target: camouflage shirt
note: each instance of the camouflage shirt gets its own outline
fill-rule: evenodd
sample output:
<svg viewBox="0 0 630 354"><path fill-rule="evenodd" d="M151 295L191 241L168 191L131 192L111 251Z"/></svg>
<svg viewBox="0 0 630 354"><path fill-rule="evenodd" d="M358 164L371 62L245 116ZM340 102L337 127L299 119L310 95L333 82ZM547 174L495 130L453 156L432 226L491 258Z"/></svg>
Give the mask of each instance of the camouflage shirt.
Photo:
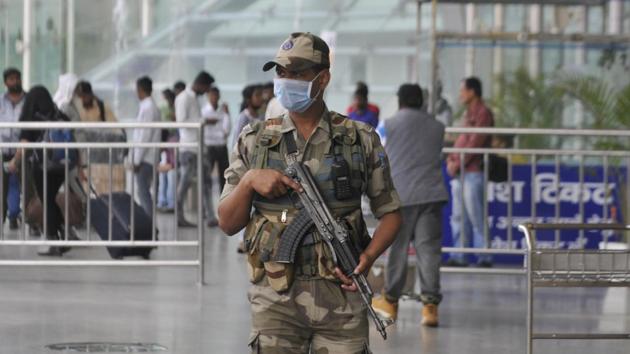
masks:
<svg viewBox="0 0 630 354"><path fill-rule="evenodd" d="M366 124L350 120L338 113L325 111L315 131L307 141L298 134L294 124L287 114L265 122L266 128L278 129L283 133L293 131L297 146L303 162L308 166L312 173L316 174L319 168L319 162L330 149L331 143L329 132L332 124L333 129L337 126L355 127L365 154L367 171L366 194L370 201L371 210L375 217L379 218L385 214L398 210L400 206L400 200L392 182L388 160L378 135L372 127ZM237 185L246 172L253 167L252 154L256 145L256 134L254 128L249 125L243 129L233 150L230 157L230 166L225 172L226 183L221 196L221 200L228 196ZM330 125L327 114L330 118Z"/></svg>

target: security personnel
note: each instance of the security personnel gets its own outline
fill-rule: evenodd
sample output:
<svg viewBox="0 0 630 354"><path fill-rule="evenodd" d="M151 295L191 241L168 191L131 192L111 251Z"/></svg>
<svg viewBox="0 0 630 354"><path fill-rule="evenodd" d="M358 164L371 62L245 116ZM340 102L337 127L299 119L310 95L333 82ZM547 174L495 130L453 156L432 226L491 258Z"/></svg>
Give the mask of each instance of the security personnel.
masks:
<svg viewBox="0 0 630 354"><path fill-rule="evenodd" d="M275 67L274 91L277 98L289 113L247 126L240 135L231 157L230 166L225 174L226 182L219 207L219 226L231 236L246 226L245 243L248 256L248 271L252 285L249 294L252 312L252 330L249 345L253 353L271 354L280 353L368 353L368 320L365 307L356 291L356 286L334 266L331 253L314 227L304 238L297 252L294 264L276 263L273 258L283 231L297 213L293 191L301 187L283 174L287 149L284 137L292 134L298 149L299 157L312 172L321 193L333 213L347 224L354 244L361 252L355 273L367 272L375 261L393 241L401 223L399 198L392 183L387 156L374 129L364 123L352 121L337 113L328 110L323 100L324 92L331 79L329 49L322 39L309 33L293 33L280 47L274 60L265 64L262 70L267 71ZM361 212L361 197L367 194L373 214L380 220L372 239L368 234Z"/></svg>

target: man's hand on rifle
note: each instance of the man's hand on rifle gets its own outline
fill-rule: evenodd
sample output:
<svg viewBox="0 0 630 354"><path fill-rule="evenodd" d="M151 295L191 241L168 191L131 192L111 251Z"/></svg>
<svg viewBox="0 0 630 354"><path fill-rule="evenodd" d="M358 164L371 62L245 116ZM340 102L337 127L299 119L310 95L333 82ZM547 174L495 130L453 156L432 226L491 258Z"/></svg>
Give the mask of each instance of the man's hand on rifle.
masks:
<svg viewBox="0 0 630 354"><path fill-rule="evenodd" d="M357 266L354 271L354 274L367 274L371 268L375 260L376 259L363 252L359 257L359 261ZM335 270L335 276L342 281L343 284L341 285L342 289L352 292L357 292L358 290L357 285L348 277L337 267Z"/></svg>
<svg viewBox="0 0 630 354"><path fill-rule="evenodd" d="M248 171L248 182L253 190L264 197L271 199L283 196L287 193L289 188L298 191L302 189L300 185L279 171L271 169L258 169Z"/></svg>

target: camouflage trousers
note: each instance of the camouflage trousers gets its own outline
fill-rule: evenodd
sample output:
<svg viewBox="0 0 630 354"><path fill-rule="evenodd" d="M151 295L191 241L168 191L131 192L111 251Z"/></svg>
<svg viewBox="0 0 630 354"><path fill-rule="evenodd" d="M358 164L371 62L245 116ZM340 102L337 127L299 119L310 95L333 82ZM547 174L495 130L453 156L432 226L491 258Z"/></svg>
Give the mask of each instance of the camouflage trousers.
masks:
<svg viewBox="0 0 630 354"><path fill-rule="evenodd" d="M259 283L251 287L248 294L252 312L252 330L249 343L252 354L369 354L368 341L369 328L366 309L358 294L343 291L337 283L322 279L295 279L290 289L283 293L278 293L269 286L265 276Z"/></svg>

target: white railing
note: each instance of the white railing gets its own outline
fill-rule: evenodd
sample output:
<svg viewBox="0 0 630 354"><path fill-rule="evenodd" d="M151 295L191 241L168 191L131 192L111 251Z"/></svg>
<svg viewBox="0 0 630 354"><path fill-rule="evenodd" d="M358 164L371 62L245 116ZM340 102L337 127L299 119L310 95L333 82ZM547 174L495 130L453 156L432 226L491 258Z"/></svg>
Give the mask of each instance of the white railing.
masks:
<svg viewBox="0 0 630 354"><path fill-rule="evenodd" d="M516 240L513 231L523 220L536 222L540 194L553 197L553 215L545 217L555 223L562 223L561 207L563 202L559 194L569 189L573 193L577 193L572 199L576 200L579 219L572 222L587 223L584 211L586 198L592 191L588 190L596 183L598 193L604 194L600 218L607 222L611 216L609 210L611 203L609 194L612 187L609 178L612 159L623 160L625 166L630 166L630 151L562 149L525 149L461 148L447 147L443 149L444 154L459 154L462 162L460 170L465 171L463 164L464 156L468 154L481 155L484 162L483 172L484 176L484 228L485 248L477 248L455 245L451 247L443 247L443 252L450 253L507 255L526 255L526 244L523 238ZM508 166L507 182L503 182L501 190L507 192L506 211L504 216L507 220L507 236L502 248L492 247L492 240L489 234L488 218L489 218L488 202L489 188L496 186L488 178L489 154L498 154L507 158ZM561 136L568 138L625 138L630 137L630 131L602 130L508 128L474 128L455 127L446 129L446 134L456 135L467 133L473 133L493 135L511 135L516 137L530 135L548 139ZM523 198L524 188L518 189L514 179L514 159L518 156L521 161L525 158L530 167L530 175L528 181L515 181L521 184L524 182L529 183L529 216L514 216L515 190ZM442 267L443 272L468 272L512 274L525 274L525 268L485 269L457 268ZM601 162L602 178L599 182L585 181L586 159ZM561 169L567 166L564 161L572 161L569 166L577 169L577 181L566 182L561 180ZM537 171L545 165L539 164L539 159L547 160L546 167L553 164L553 169L547 173L551 179L543 184L537 177ZM603 233L603 244L606 248L608 241L608 233ZM464 187L465 172L457 176ZM555 230L555 241L560 241L560 230ZM468 235L463 234L460 237L465 246ZM463 198L465 186L459 195L451 198ZM584 238L584 230L580 230L580 239ZM630 188L626 187L626 193L630 193ZM522 245L518 247L518 240ZM618 190L618 196L622 191Z"/></svg>
<svg viewBox="0 0 630 354"><path fill-rule="evenodd" d="M197 268L199 284L204 282L204 262L203 177L203 123L120 123L98 122L91 123L77 122L19 122L0 124L0 129L41 130L48 129L59 129L80 130L84 132L111 130L154 129L193 129L197 134L197 142L192 143L174 142L137 143L129 142L24 142L11 143L0 142L0 149L23 149L19 173L21 189L21 228L16 235L4 232L5 220L0 220L0 246L92 247L180 247L195 248L197 252L193 259L153 260L148 259L140 260L118 259L114 260L68 259L51 260L46 258L30 259L0 259L0 266L180 266ZM150 239L138 240L135 234L135 180L124 190L131 195L130 209L129 239L121 241L114 240L112 236L115 211L112 204L113 182L113 168L121 162L114 162L112 157L116 149L132 149L136 148L154 149L158 157L162 149L175 149L173 168L178 168L177 153L182 148L193 149L197 155L196 168L197 188L191 187L197 195L196 216L196 237L183 237L176 226L171 234L166 234L163 229L158 240L157 233L157 161L152 167L152 209L151 218L152 234ZM27 169L28 164L27 153L37 149L43 150L42 156L47 156L46 152L52 149L63 149L66 157L71 149L77 149L80 153L85 152L86 161L82 161L87 172L86 231L83 240L70 240L70 226L66 217L63 237L58 240L47 240L48 173L43 173L43 194L40 198L42 207L42 239L35 239L28 237L26 232L27 192ZM95 178L104 176L92 176L91 152L107 150L108 160L105 164L108 175L108 189L99 197L89 191ZM102 216L108 218L107 235L100 235L100 239L93 235L92 224L91 200L102 197L107 203L107 215ZM65 163L63 189L65 193L64 215L68 215L69 207L69 185L70 167ZM175 203L174 218L175 226L180 214L186 212L178 208L179 203ZM42 171L47 171L47 159L43 159ZM128 157L129 164L134 165L133 152ZM0 202L0 216L4 213L4 205ZM0 182L7 177L7 173L1 173ZM178 185L178 177L176 172L174 186ZM5 163L3 156L0 156L0 162ZM126 180L126 171L123 178Z"/></svg>
<svg viewBox="0 0 630 354"><path fill-rule="evenodd" d="M108 154L109 191L112 192L112 154L115 149L147 148L154 149L171 149L194 148L197 154L197 240L181 239L176 227L173 234L157 238L154 231L151 240L134 240L133 231L129 241L116 241L111 238L111 222L113 211L109 207L110 233L108 239L99 240L92 236L91 227L86 228L87 240L69 240L67 219L64 238L60 240L30 239L26 236L25 219L26 168L21 170L22 214L22 227L17 237L8 237L4 231L4 221L0 219L0 246L109 247L192 247L197 249L196 259L174 260L81 260L10 259L0 260L0 265L62 265L165 266L193 266L198 268L199 281L203 282L203 180L203 125L198 123L119 123L97 122L91 123L65 122L23 123L0 123L0 129L69 129L86 131L120 129L195 129L199 140L195 143L179 143L83 142L61 143L42 142L32 143L0 143L0 150L6 148L31 150L36 149L77 149L87 152L87 166L91 164L89 157L91 151L106 150ZM462 247L458 245L443 248L443 252L454 253L507 255L525 255L525 245L517 247L516 237L513 233L514 222L523 219L514 215L513 162L515 155L527 156L532 166L530 180L530 218L536 219L536 202L538 158L544 157L553 162L555 179L552 185L546 184L543 188L549 188L557 194L561 187L560 172L564 159L577 159L578 180L573 187L578 193L578 208L582 224L585 220L584 215L584 192L589 182L585 181L585 158L596 158L602 161L603 174L602 183L605 193L608 193L609 183L608 178L610 159L619 158L630 161L630 151L601 150L597 151L552 149L502 149L480 148L476 149L444 148L444 154L456 153L462 156L466 154L482 154L486 167L490 154L500 154L508 157L507 204L505 216L507 223L506 247L492 247L488 223L484 223L485 248ZM630 131L554 129L461 128L448 128L446 134L477 133L499 135L536 135L544 137L630 137ZM481 272L497 274L524 274L524 268L467 269L443 267L444 272ZM484 194L484 220L488 220L488 170L484 168L485 183ZM561 222L561 199L556 197L552 219L556 222ZM609 198L604 198L602 209L602 219L608 219ZM156 198L153 197L153 225L156 225ZM87 202L87 226L91 223L90 203ZM153 166L153 190L155 190L157 169ZM46 208L47 200L43 200L43 218L47 217ZM131 183L129 194L135 195L135 183ZM68 178L64 179L64 190L68 190ZM88 167L88 182L94 179ZM176 221L180 210L176 207L174 212ZM68 204L67 197L64 206L67 216ZM466 243L466 234L460 238ZM23 154L22 165L27 163ZM0 215L4 206L0 202ZM175 166L177 166L177 154L175 154ZM132 231L134 220L132 212ZM42 227L47 227L45 220ZM557 231L556 238L560 237Z"/></svg>

